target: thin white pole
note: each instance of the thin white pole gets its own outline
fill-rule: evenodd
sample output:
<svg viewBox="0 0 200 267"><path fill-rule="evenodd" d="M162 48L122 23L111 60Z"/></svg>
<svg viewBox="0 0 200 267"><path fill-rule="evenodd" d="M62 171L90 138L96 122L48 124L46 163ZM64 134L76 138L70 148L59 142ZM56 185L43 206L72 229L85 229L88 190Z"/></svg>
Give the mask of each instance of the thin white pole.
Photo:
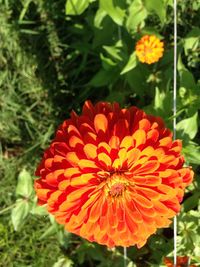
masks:
<svg viewBox="0 0 200 267"><path fill-rule="evenodd" d="M173 223L174 227L174 267L178 266L177 265L177 216L175 216L174 219Z"/></svg>
<svg viewBox="0 0 200 267"><path fill-rule="evenodd" d="M191 260L189 256L187 266L188 267L190 266L190 262Z"/></svg>
<svg viewBox="0 0 200 267"><path fill-rule="evenodd" d="M174 0L174 70L173 87L173 121L173 138L176 139L176 124L177 106L177 5L176 0Z"/></svg>
<svg viewBox="0 0 200 267"><path fill-rule="evenodd" d="M123 252L124 256L123 254L124 260L124 267L126 267L127 255L127 248L125 247L123 247ZM119 42L122 38L122 35L121 28L122 27L118 26L118 36Z"/></svg>
<svg viewBox="0 0 200 267"><path fill-rule="evenodd" d="M127 249L128 248L124 247L124 267L126 267L127 253Z"/></svg>
<svg viewBox="0 0 200 267"><path fill-rule="evenodd" d="M177 106L177 0L174 0L173 4L174 14L174 66L173 85L173 139L176 139L176 124ZM175 215L173 223L174 233L174 267L178 266L177 265L177 218Z"/></svg>

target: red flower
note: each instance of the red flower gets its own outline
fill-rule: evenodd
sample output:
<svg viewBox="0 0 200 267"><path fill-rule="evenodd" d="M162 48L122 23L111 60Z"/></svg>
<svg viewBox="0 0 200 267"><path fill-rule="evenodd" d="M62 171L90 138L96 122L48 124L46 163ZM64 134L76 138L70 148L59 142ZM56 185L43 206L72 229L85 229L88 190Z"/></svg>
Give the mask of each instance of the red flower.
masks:
<svg viewBox="0 0 200 267"><path fill-rule="evenodd" d="M157 228L167 227L171 223L171 219L180 209L180 205L184 192L185 187L192 182L193 173L190 168L183 168L184 158L180 155L181 147L181 140L172 141L172 133L165 127L161 118L151 116L136 107L131 107L127 109L121 109L117 103L112 104L101 101L94 106L88 101L84 104L82 113L79 117L75 112L71 112L71 118L63 122L57 131L56 136L49 147L45 152L41 163L36 172L40 179L35 181L35 188L40 204L47 204L48 211L55 216L58 223L64 224L66 229L91 241L95 241L110 247L117 246L130 246L135 244L139 247L143 246L150 235L156 232Z"/></svg>
<svg viewBox="0 0 200 267"><path fill-rule="evenodd" d="M185 256L177 256L177 263L176 267L196 267L196 265L188 265L189 263L189 257ZM165 263L167 267L174 267L174 265L173 260L172 260L169 258L164 258L164 263Z"/></svg>

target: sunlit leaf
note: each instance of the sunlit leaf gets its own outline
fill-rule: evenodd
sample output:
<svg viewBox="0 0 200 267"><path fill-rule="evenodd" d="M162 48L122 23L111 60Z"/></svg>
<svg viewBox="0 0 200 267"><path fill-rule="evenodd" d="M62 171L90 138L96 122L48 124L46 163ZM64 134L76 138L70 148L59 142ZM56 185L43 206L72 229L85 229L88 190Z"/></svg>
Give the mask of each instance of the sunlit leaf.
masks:
<svg viewBox="0 0 200 267"><path fill-rule="evenodd" d="M126 73L127 72L131 70L137 66L137 60L135 52L133 52L129 58L128 62L127 63L123 69L122 70L120 74L121 74L121 75Z"/></svg>
<svg viewBox="0 0 200 267"><path fill-rule="evenodd" d="M115 59L121 61L122 59L121 55L120 57L120 52L122 45L121 41L119 41L115 44L117 45L111 46L103 46L103 47L110 56Z"/></svg>
<svg viewBox="0 0 200 267"><path fill-rule="evenodd" d="M163 110L164 106L164 100L166 97L166 95L164 91L160 91L158 87L156 87L155 92L154 107L156 110Z"/></svg>
<svg viewBox="0 0 200 267"><path fill-rule="evenodd" d="M94 20L94 26L98 28L102 28L102 27L101 25L104 18L107 14L107 12L103 9L99 8L96 13Z"/></svg>
<svg viewBox="0 0 200 267"><path fill-rule="evenodd" d="M136 266L132 261L128 263L127 267L135 267Z"/></svg>
<svg viewBox="0 0 200 267"><path fill-rule="evenodd" d="M187 35L184 40L184 47L185 53L187 56L190 52L190 50L194 50L198 48L200 44L200 29L196 27L192 29Z"/></svg>
<svg viewBox="0 0 200 267"><path fill-rule="evenodd" d="M89 6L90 2L89 0L67 0L66 5L66 14L69 15L79 15L83 13L87 8Z"/></svg>
<svg viewBox="0 0 200 267"><path fill-rule="evenodd" d="M109 16L113 19L113 21L119 25L122 25L123 23L124 18L125 14L125 10L120 7L120 6L116 4L116 1L112 0L99 0L100 2L100 8L106 11Z"/></svg>
<svg viewBox="0 0 200 267"><path fill-rule="evenodd" d="M180 78L180 86L185 87L187 89L194 89L196 88L196 84L194 78L192 74L184 65L180 56L179 55L178 63L177 67L179 72Z"/></svg>
<svg viewBox="0 0 200 267"><path fill-rule="evenodd" d="M56 224L52 224L54 225L50 225L44 232L40 237L40 240L44 239L56 234L57 230L57 228Z"/></svg>
<svg viewBox="0 0 200 267"><path fill-rule="evenodd" d="M146 9L142 1L140 0L134 0L130 6L129 5L128 13L128 17L126 23L126 27L128 31L132 33L136 31L138 27L143 28L144 24L144 20L146 19L147 15L148 14Z"/></svg>
<svg viewBox="0 0 200 267"><path fill-rule="evenodd" d="M31 176L29 172L24 169L20 172L20 173L18 177L18 181L16 189L16 194L20 196L26 197L26 198L30 197L33 192L33 181Z"/></svg>
<svg viewBox="0 0 200 267"><path fill-rule="evenodd" d="M24 221L28 215L31 207L30 208L30 204L25 200L20 199L16 202L16 206L12 209L11 216L11 218L15 231L19 230L22 225L23 225Z"/></svg>
<svg viewBox="0 0 200 267"><path fill-rule="evenodd" d="M196 136L198 129L198 120L197 122L198 117L198 113L196 112L192 117L182 120L179 122L178 122L176 127L177 131L182 132L181 136L182 135L184 135L184 134L188 135L190 139L192 139Z"/></svg>
<svg viewBox="0 0 200 267"><path fill-rule="evenodd" d="M117 63L112 60L111 58L107 57L106 57L102 54L100 54L100 58L101 58L102 65L104 69L109 71L110 70L115 66L116 66Z"/></svg>
<svg viewBox="0 0 200 267"><path fill-rule="evenodd" d="M185 157L187 163L198 164L199 166L200 158L200 146L196 145L198 144L193 143L189 143L188 145L183 146L183 147L182 151Z"/></svg>
<svg viewBox="0 0 200 267"><path fill-rule="evenodd" d="M173 7L173 0L164 0L165 5L168 6L166 5Z"/></svg>
<svg viewBox="0 0 200 267"><path fill-rule="evenodd" d="M73 261L70 259L66 257L63 257L59 259L58 260L53 266L54 267L70 267L74 265Z"/></svg>
<svg viewBox="0 0 200 267"><path fill-rule="evenodd" d="M166 18L166 6L163 0L144 0L145 7L146 7L148 11L152 11L156 13L160 19L161 23L163 24L165 22Z"/></svg>
<svg viewBox="0 0 200 267"><path fill-rule="evenodd" d="M48 213L45 205L40 206L38 205L36 204L38 203L34 203L33 205L30 213L34 215L44 216L49 214Z"/></svg>

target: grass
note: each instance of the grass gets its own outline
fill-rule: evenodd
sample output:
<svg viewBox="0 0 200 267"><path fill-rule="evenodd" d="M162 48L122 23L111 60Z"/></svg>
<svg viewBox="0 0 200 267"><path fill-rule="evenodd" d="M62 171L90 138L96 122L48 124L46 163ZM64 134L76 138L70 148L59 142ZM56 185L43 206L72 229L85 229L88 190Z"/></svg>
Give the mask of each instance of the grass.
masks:
<svg viewBox="0 0 200 267"><path fill-rule="evenodd" d="M0 247L0 251L1 257L0 262L0 266L14 267L33 266L31 267L45 266L43 267L51 266L55 263L60 254L60 249L56 241L56 238L49 238L47 242L44 242L44 240L40 240L40 236L43 234L44 228L49 226L48 219L39 219L33 216L24 226L21 231L15 232L12 225L6 220L0 223L0 241L1 239Z"/></svg>
<svg viewBox="0 0 200 267"><path fill-rule="evenodd" d="M35 167L42 149L46 147L53 132L55 125L59 125L59 108L53 107L53 100L54 92L47 90L52 79L58 80L51 75L48 84L46 76L40 77L49 73L46 70L54 68L56 64L54 61L50 66L38 61L37 46L42 43L42 29L36 30L38 34L22 31L23 27L35 25L34 22L28 22L24 25L19 24L18 16L17 3L13 1L0 1L0 62L1 71L0 76L0 137L1 141L0 154L0 205L2 210L12 205L16 199L15 192L15 188L17 180L17 175L22 167L26 167L34 173ZM31 266L51 266L57 259L61 252L55 238L49 239L45 242L39 238L50 224L49 220L46 218L29 217L28 221L19 232L15 232L11 223L9 209L0 215L0 266L14 267ZM49 27L47 19L44 17L43 25L38 27ZM58 85L54 82L51 87L55 88ZM56 67L52 74L57 75ZM43 71L38 70L43 66ZM43 53L40 49L39 53ZM51 49L56 49L56 46Z"/></svg>

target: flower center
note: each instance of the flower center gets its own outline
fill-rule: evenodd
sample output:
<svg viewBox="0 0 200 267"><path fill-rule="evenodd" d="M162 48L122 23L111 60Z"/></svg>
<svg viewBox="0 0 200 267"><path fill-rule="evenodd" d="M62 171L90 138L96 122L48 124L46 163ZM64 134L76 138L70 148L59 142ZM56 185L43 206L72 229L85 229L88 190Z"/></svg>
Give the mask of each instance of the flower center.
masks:
<svg viewBox="0 0 200 267"><path fill-rule="evenodd" d="M144 51L145 56L147 54L151 54L153 51L151 47L146 47Z"/></svg>
<svg viewBox="0 0 200 267"><path fill-rule="evenodd" d="M113 198L120 197L124 195L124 193L129 185L129 183L124 174L120 173L113 173L103 181L104 186L103 184L104 191L107 197L111 197Z"/></svg>
<svg viewBox="0 0 200 267"><path fill-rule="evenodd" d="M125 189L125 185L122 183L118 182L114 184L110 187L109 193L112 197L116 197L121 196L123 192Z"/></svg>

